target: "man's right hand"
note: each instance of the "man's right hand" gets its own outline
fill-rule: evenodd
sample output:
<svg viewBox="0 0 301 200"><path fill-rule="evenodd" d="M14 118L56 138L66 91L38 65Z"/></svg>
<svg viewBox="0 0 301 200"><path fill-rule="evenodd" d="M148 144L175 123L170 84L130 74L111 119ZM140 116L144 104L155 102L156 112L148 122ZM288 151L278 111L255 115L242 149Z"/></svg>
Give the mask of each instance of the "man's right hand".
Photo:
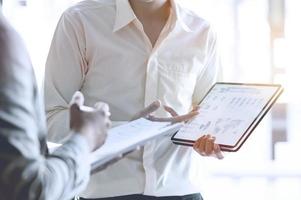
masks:
<svg viewBox="0 0 301 200"><path fill-rule="evenodd" d="M85 111L81 108L84 104L84 95L80 92L76 92L73 96L71 101L70 114L70 129L74 131L75 133L80 134L86 138L91 150L92 151L98 148L103 145L107 136L107 131L110 126L111 122L109 119L110 114L109 111L109 107L107 104L100 102L96 103L94 108L89 111Z"/></svg>
<svg viewBox="0 0 301 200"><path fill-rule="evenodd" d="M161 102L158 100L156 100L148 106L143 109L139 112L135 114L131 120L135 120L140 118L143 117L151 121L167 122L176 123L182 122L186 122L190 120L200 113L198 111L199 107L198 106L194 107L189 113L182 115L178 115L178 113L172 108L168 106L164 105L164 110L170 114L172 116L170 117L164 117L162 118L153 116L152 113L159 109L161 105Z"/></svg>

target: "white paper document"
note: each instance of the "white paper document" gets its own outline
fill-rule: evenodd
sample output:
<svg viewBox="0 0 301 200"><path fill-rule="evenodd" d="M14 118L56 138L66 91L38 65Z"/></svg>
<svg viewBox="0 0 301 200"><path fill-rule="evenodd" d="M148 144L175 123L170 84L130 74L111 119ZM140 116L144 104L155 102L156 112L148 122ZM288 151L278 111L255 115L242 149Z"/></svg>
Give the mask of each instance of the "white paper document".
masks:
<svg viewBox="0 0 301 200"><path fill-rule="evenodd" d="M121 157L125 154L134 150L144 145L149 141L157 138L161 136L168 135L169 138L183 125L179 123L177 124L170 124L170 122L155 122L142 118L141 118L120 126L114 127L108 131L108 136L103 146L102 146L91 154L90 161L92 166L92 170L100 167L116 158ZM47 143L53 147L57 147L58 146L52 143Z"/></svg>
<svg viewBox="0 0 301 200"><path fill-rule="evenodd" d="M250 131L257 125L263 116L269 109L281 91L278 85L253 85L217 83L209 92L200 104L200 114L192 121L184 125L172 139L179 142L184 142L187 144L194 142L203 135L210 134L216 137L216 143L227 146L233 147Z"/></svg>
<svg viewBox="0 0 301 200"><path fill-rule="evenodd" d="M159 136L170 135L176 132L180 128L181 124L176 124L172 125L168 122L153 122L143 118L139 119L120 126L113 128L109 130L107 139L104 145L96 151L92 153L91 158L91 163L95 163L99 164L104 163L108 160L133 150L139 146L143 146L146 142Z"/></svg>

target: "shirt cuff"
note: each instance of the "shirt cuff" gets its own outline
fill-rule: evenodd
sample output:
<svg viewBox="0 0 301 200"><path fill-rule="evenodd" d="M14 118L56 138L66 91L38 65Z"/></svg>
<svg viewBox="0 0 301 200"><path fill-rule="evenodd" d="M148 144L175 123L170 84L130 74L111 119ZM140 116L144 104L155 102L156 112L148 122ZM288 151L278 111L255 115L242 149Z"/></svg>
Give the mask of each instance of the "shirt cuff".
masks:
<svg viewBox="0 0 301 200"><path fill-rule="evenodd" d="M72 133L71 137L63 144L64 146L67 145L76 145L77 147L76 146L77 151L81 153L81 154L85 154L86 155L91 153L90 151L90 147L86 138L80 134L78 133Z"/></svg>
<svg viewBox="0 0 301 200"><path fill-rule="evenodd" d="M56 155L60 157L64 157L64 158L73 160L74 164L75 164L76 176L76 180L77 184L80 184L80 182L87 182L89 179L91 169L90 160L89 162L90 152L90 148L87 141L82 135L75 133L73 133L66 142L55 150L52 155Z"/></svg>

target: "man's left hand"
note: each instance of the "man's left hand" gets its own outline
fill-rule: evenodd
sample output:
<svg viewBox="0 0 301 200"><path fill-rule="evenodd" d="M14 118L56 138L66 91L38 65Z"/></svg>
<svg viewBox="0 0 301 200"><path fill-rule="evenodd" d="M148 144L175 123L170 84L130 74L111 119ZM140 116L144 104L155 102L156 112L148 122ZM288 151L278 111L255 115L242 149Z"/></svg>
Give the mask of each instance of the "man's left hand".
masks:
<svg viewBox="0 0 301 200"><path fill-rule="evenodd" d="M215 143L215 137L214 137L210 135L204 135L198 139L195 143L193 147L195 151L199 153L200 155L204 156L208 156L215 157L219 159L223 159L224 157L222 153L219 145Z"/></svg>

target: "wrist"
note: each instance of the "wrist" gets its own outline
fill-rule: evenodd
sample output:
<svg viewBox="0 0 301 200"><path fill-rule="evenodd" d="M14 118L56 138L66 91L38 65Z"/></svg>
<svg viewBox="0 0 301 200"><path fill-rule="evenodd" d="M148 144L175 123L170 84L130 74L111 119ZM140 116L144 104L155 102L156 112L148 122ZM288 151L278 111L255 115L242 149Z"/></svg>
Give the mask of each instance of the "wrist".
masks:
<svg viewBox="0 0 301 200"><path fill-rule="evenodd" d="M81 128L81 129L76 131L76 133L82 136L86 141L89 147L91 153L94 150L95 146L92 136L94 133L92 129L87 127L85 128Z"/></svg>

